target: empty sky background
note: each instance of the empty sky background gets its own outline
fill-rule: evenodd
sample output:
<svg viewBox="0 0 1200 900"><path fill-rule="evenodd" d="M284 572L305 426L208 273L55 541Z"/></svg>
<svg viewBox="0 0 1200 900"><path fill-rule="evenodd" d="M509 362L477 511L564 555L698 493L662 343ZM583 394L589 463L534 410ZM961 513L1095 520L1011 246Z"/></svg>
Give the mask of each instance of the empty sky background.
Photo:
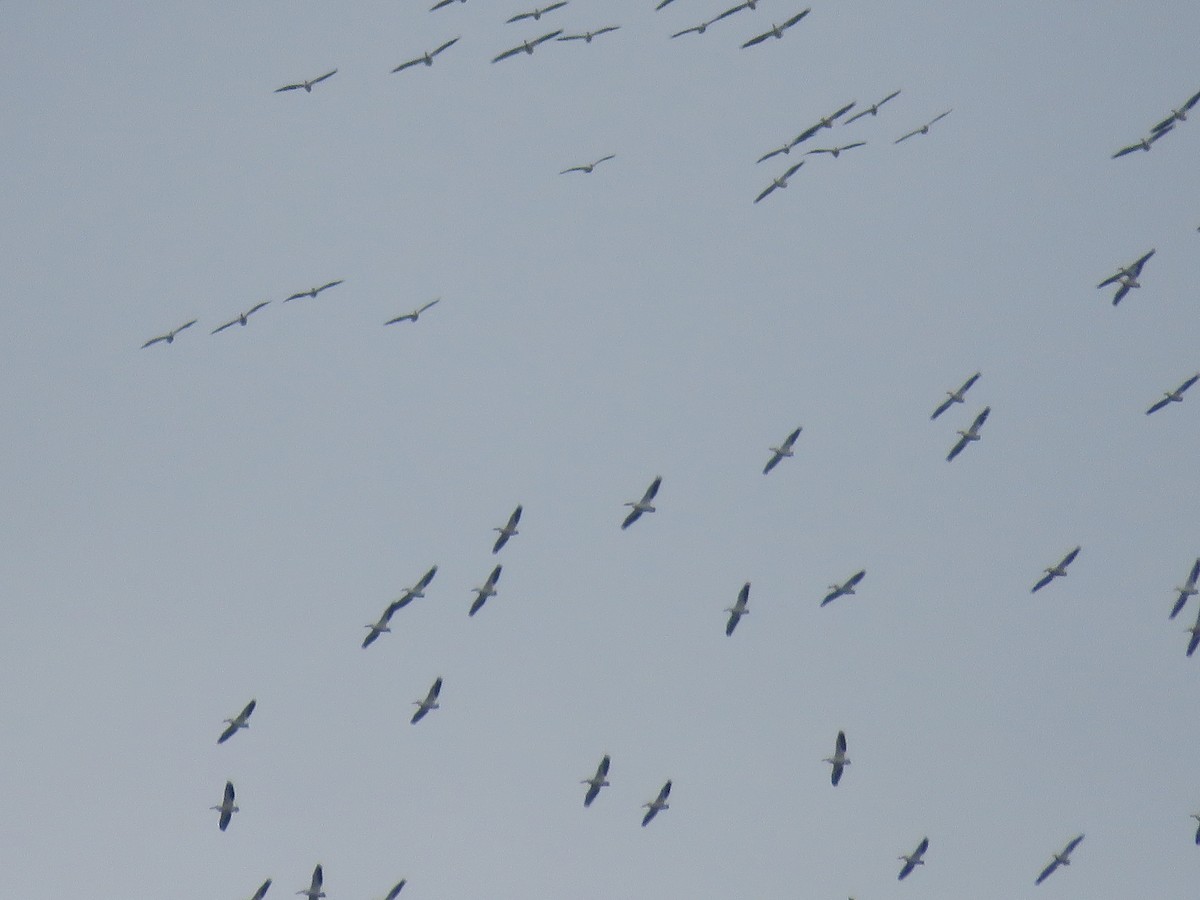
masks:
<svg viewBox="0 0 1200 900"><path fill-rule="evenodd" d="M1200 391L1148 418L1144 409L1199 368L1200 121L1184 121L1149 152L1109 159L1199 89L1200 5L1185 2L821 3L781 40L739 47L803 5L773 0L674 41L668 36L732 6L732 0L576 0L539 23L503 24L523 3L477 0L429 13L430 2L253 1L192 4L5 2L0 9L0 118L3 122L2 472L0 694L5 888L15 897L243 898L272 876L272 897L293 895L323 862L329 900L376 897L407 876L404 897L635 900L646 898L1192 898L1200 871L1191 813L1200 811L1200 660L1183 654L1197 602L1168 622L1173 593L1195 558ZM846 102L870 103L903 89L883 110L797 148L867 141L842 157L811 156L786 189L751 202L796 156L754 161ZM500 594L469 619L470 591L491 571L493 531L522 502L521 532L501 553ZM362 628L435 562L437 579L367 651ZM615 24L620 31L491 64L491 57L531 36ZM1141 284L1115 309L1096 283L1153 247ZM664 476L656 511L623 533L619 521L656 474ZM948 448L984 404L993 407L981 440L947 465ZM581 784L607 751L613 784L585 811ZM1052 852L1083 831L1073 865L1033 888ZM1082 544L1069 576L1031 597L1040 570ZM853 763L835 790L824 762L842 728ZM242 810L222 834L211 811L229 777ZM642 830L639 807L672 777L671 809ZM769 448L800 424L796 455L763 478ZM723 610L749 580L751 613L728 639ZM819 609L826 585L867 569L858 594ZM897 858L929 835L927 865L899 884ZM220 725L257 697L251 728L217 747ZM411 709L440 674L443 707L411 727ZM930 423L937 402L979 369L967 402ZM461 34L434 65L389 75L392 67ZM273 301L243 328L209 331L262 299ZM140 344L194 317L200 322L169 345ZM416 325L381 323L441 295ZM310 94L275 87L339 69ZM340 277L343 286L284 305L285 296ZM950 107L927 136L891 142ZM612 152L592 175L557 173Z"/></svg>

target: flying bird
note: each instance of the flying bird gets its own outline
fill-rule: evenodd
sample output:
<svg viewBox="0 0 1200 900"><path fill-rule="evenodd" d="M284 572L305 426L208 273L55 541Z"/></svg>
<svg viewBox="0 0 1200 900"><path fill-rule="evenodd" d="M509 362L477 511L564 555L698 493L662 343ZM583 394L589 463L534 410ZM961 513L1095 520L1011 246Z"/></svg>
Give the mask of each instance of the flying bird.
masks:
<svg viewBox="0 0 1200 900"><path fill-rule="evenodd" d="M441 676L438 676L424 699L417 701L413 701L413 705L418 706L411 719L411 724L416 724L431 710L439 708L438 698L442 686L443 680Z"/></svg>
<svg viewBox="0 0 1200 900"><path fill-rule="evenodd" d="M617 30L621 26L608 26L592 31L586 31L581 34L564 35L557 38L558 41L584 40L586 43L590 43L594 37Z"/></svg>
<svg viewBox="0 0 1200 900"><path fill-rule="evenodd" d="M1183 394L1198 380L1200 380L1200 374L1194 374L1173 391L1165 392L1163 398L1151 406L1146 412L1147 415L1155 412L1173 402L1182 402Z"/></svg>
<svg viewBox="0 0 1200 900"><path fill-rule="evenodd" d="M438 567L434 564L413 587L407 588L397 600L392 605L396 611L403 607L415 599L423 598L425 595L424 591L431 582L436 574Z"/></svg>
<svg viewBox="0 0 1200 900"><path fill-rule="evenodd" d="M961 385L957 390L946 392L948 398L940 404L935 410L931 416L931 420L935 420L955 403L963 403L965 394L974 384L980 377L980 373L976 372Z"/></svg>
<svg viewBox="0 0 1200 900"><path fill-rule="evenodd" d="M560 172L560 174L565 174L576 171L590 174L596 166L605 161L615 158L615 154L610 154L590 163L571 167Z"/></svg>
<svg viewBox="0 0 1200 900"><path fill-rule="evenodd" d="M492 551L493 555L499 552L505 545L511 537L519 534L517 527L521 517L523 508L519 504L511 514L507 522L504 526L491 529L500 533L495 542Z"/></svg>
<svg viewBox="0 0 1200 900"><path fill-rule="evenodd" d="M1035 593L1039 590L1047 585L1056 577L1065 577L1067 573L1066 569L1074 560L1082 548L1078 546L1071 551L1056 565L1042 570L1046 573L1033 587L1030 593Z"/></svg>
<svg viewBox="0 0 1200 900"><path fill-rule="evenodd" d="M926 836L911 855L898 857L905 862L898 876L898 880L902 880L910 874L916 866L925 864L922 857L928 848L929 841Z"/></svg>
<svg viewBox="0 0 1200 900"><path fill-rule="evenodd" d="M666 802L671 790L672 783L669 779L660 790L656 798L651 802L643 805L647 810L642 821L642 827L644 827L662 810L669 809L669 804Z"/></svg>
<svg viewBox="0 0 1200 900"><path fill-rule="evenodd" d="M361 647L365 649L375 642L380 635L386 632L390 633L390 620L393 614L399 609L401 605L399 601L394 601L388 605L377 622L372 624L365 625L369 632L362 642Z"/></svg>
<svg viewBox="0 0 1200 900"><path fill-rule="evenodd" d="M1061 865L1063 866L1070 865L1070 855L1084 838L1082 833L1071 840L1060 853L1055 854L1051 862L1044 868L1035 881L1035 885L1040 884L1047 878Z"/></svg>
<svg viewBox="0 0 1200 900"><path fill-rule="evenodd" d="M800 169L803 164L803 159L786 170L784 174L773 180L771 184L756 197L754 203L758 203L777 188L786 188L788 185L788 180L794 173Z"/></svg>
<svg viewBox="0 0 1200 900"><path fill-rule="evenodd" d="M385 326L405 321L417 322L421 314L440 301L440 297L433 299L414 311L393 318L385 322Z"/></svg>
<svg viewBox="0 0 1200 900"><path fill-rule="evenodd" d="M865 576L865 570L860 570L848 579L842 584L831 584L829 587L829 593L825 596L820 605L823 607L839 597L856 594L855 588Z"/></svg>
<svg viewBox="0 0 1200 900"><path fill-rule="evenodd" d="M194 319L162 335L153 338L145 342L142 346L143 349L160 342L171 344L177 334L195 324L198 321Z"/></svg>
<svg viewBox="0 0 1200 900"><path fill-rule="evenodd" d="M651 513L656 511L656 507L651 504L655 497L661 484L662 476L656 476L639 501L622 504L632 508L621 525L622 530L626 529L636 521L644 513Z"/></svg>
<svg viewBox="0 0 1200 900"><path fill-rule="evenodd" d="M835 159L843 152L858 147L865 146L865 142L857 142L851 144L830 148L819 148L808 151L807 154L830 154Z"/></svg>
<svg viewBox="0 0 1200 900"><path fill-rule="evenodd" d="M248 728L248 721L256 706L256 700L252 698L235 718L223 720L228 726L219 737L217 743L220 744L225 742L236 733L240 729Z"/></svg>
<svg viewBox="0 0 1200 900"><path fill-rule="evenodd" d="M1144 265L1154 254L1156 250L1152 249L1130 265L1120 268L1117 272L1097 285L1097 289L1116 283L1119 287L1112 301L1113 306L1118 305L1130 290L1141 286L1137 279L1141 272Z"/></svg>
<svg viewBox="0 0 1200 900"><path fill-rule="evenodd" d="M715 20L707 20L697 25L685 29L671 35L672 39L690 33L704 34L707 29Z"/></svg>
<svg viewBox="0 0 1200 900"><path fill-rule="evenodd" d="M268 305L270 301L262 301L254 306L246 312L242 313L230 321L221 325L212 331L211 334L215 334L224 330L236 324L246 325L249 317L254 313Z"/></svg>
<svg viewBox="0 0 1200 900"><path fill-rule="evenodd" d="M390 71L393 73L399 72L403 70L422 63L426 66L432 66L434 57L454 44L461 38L457 36L439 46L431 51L427 51L422 55L409 61L402 63Z"/></svg>
<svg viewBox="0 0 1200 900"><path fill-rule="evenodd" d="M267 892L271 885L272 881L269 877L254 893L250 900L263 900Z"/></svg>
<svg viewBox="0 0 1200 900"><path fill-rule="evenodd" d="M560 0L547 6L535 9L531 11L522 13L515 15L506 21L506 23L513 23L521 20L528 19L539 20L542 15L560 8L567 5L568 0Z"/></svg>
<svg viewBox="0 0 1200 900"><path fill-rule="evenodd" d="M916 135L924 135L928 133L931 126L941 119L950 114L952 109L944 112L936 116L931 120L925 124L905 134L893 142L895 145Z"/></svg>
<svg viewBox="0 0 1200 900"><path fill-rule="evenodd" d="M725 630L726 636L731 636L742 616L748 614L747 604L750 585L748 581L739 592L734 606L724 610L730 614Z"/></svg>
<svg viewBox="0 0 1200 900"><path fill-rule="evenodd" d="M222 832L226 830L233 813L239 812L239 808L235 804L235 792L231 781L226 781L222 803L217 806L210 807L210 809L220 811L219 827Z"/></svg>
<svg viewBox="0 0 1200 900"><path fill-rule="evenodd" d="M1131 145L1122 148L1113 154L1111 158L1115 159L1129 154L1139 150L1149 151L1154 143L1173 129L1174 125L1173 122L1158 130L1154 131L1146 137Z"/></svg>
<svg viewBox="0 0 1200 900"><path fill-rule="evenodd" d="M583 801L585 808L592 804L602 787L609 786L610 782L607 780L610 764L610 756L606 754L599 763L595 773L591 778L582 780L581 783L590 785Z"/></svg>
<svg viewBox="0 0 1200 900"><path fill-rule="evenodd" d="M969 429L956 431L961 437L951 449L946 458L948 462L953 460L969 443L980 440L979 430L986 421L990 413L990 407L985 407L976 417Z"/></svg>
<svg viewBox="0 0 1200 900"><path fill-rule="evenodd" d="M383 900L394 900L399 894L406 884L406 879L403 879L390 889Z"/></svg>
<svg viewBox="0 0 1200 900"><path fill-rule="evenodd" d="M1190 634L1189 642L1186 655L1190 658L1200 644L1200 613L1198 613L1197 619L1192 626L1186 629Z"/></svg>
<svg viewBox="0 0 1200 900"><path fill-rule="evenodd" d="M1192 96L1178 109L1172 109L1170 116L1157 124L1152 128L1152 132L1160 131L1174 126L1175 122L1184 122L1187 118L1187 114L1200 100L1200 91Z"/></svg>
<svg viewBox="0 0 1200 900"><path fill-rule="evenodd" d="M275 90L276 93L294 90L298 89L302 89L311 94L313 86L333 76L339 70L335 69L314 79L305 81L298 83L286 85Z"/></svg>
<svg viewBox="0 0 1200 900"><path fill-rule="evenodd" d="M839 730L836 740L834 756L822 760L832 765L831 778L832 785L836 787L841 779L845 766L850 764L850 760L846 755L847 744L844 732Z"/></svg>
<svg viewBox="0 0 1200 900"><path fill-rule="evenodd" d="M811 10L807 7L806 9L787 20L781 24L773 24L770 30L762 34L756 36L743 43L742 48L746 48L760 43L764 41L769 37L782 38L784 31L797 23L807 15Z"/></svg>
<svg viewBox="0 0 1200 900"><path fill-rule="evenodd" d="M472 616L482 608L487 599L497 594L496 585L499 579L502 569L502 565L496 565L488 577L484 585L472 589L477 595L470 608L468 616Z"/></svg>
<svg viewBox="0 0 1200 900"><path fill-rule="evenodd" d="M846 120L843 124L847 125L867 115L876 116L880 107L900 94L901 90L897 90L876 103L864 108L860 111Z"/></svg>
<svg viewBox="0 0 1200 900"><path fill-rule="evenodd" d="M299 895L305 895L310 900L319 900L327 895L322 891L323 877L323 872L321 864L317 864L314 870L309 889L298 891L295 893Z"/></svg>
<svg viewBox="0 0 1200 900"><path fill-rule="evenodd" d="M1174 619L1183 608L1189 598L1200 592L1197 588L1197 581L1200 576L1200 558L1197 558L1183 586L1174 588L1178 593L1178 597L1168 618Z"/></svg>
<svg viewBox="0 0 1200 900"><path fill-rule="evenodd" d="M562 34L562 28L535 39L525 41L521 44L502 53L495 57L491 62L495 63L523 52L527 54L531 55L536 47L542 43L557 37Z"/></svg>
<svg viewBox="0 0 1200 900"><path fill-rule="evenodd" d="M325 284L319 287L314 287L307 291L297 293L285 298L284 303L289 301L306 297L315 299L319 293L325 290L344 283L344 279L339 279Z"/></svg>
<svg viewBox="0 0 1200 900"><path fill-rule="evenodd" d="M802 425L789 434L781 446L769 448L773 454L762 471L763 476L767 474L783 459L794 456L793 446L802 430Z"/></svg>

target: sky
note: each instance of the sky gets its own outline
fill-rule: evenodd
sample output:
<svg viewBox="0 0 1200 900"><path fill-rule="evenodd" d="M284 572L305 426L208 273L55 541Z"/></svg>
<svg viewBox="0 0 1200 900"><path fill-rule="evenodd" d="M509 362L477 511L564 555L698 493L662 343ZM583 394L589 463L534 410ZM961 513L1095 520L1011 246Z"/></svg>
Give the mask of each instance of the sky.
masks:
<svg viewBox="0 0 1200 900"><path fill-rule="evenodd" d="M1147 407L1198 370L1195 305L1200 262L1200 122L1184 121L1148 151L1110 159L1199 90L1200 6L1184 2L820 3L781 39L740 46L804 6L767 0L694 34L670 37L733 6L732 0L575 0L537 22L505 23L530 4L475 0L434 11L414 0L0 6L0 116L6 132L0 227L4 256L0 556L6 599L0 636L4 880L13 896L247 897L269 876L272 898L306 888L319 861L330 900L380 896L405 877L404 897L635 900L646 898L1184 898L1196 894L1200 659L1184 656L1197 601L1168 621L1175 593L1200 551L1195 521L1200 392L1149 417ZM853 99L862 108L899 89L887 106L761 164L754 161ZM435 563L434 582L364 651L364 627ZM618 31L490 62L524 39L609 25ZM1099 282L1153 248L1137 289L1115 307ZM862 142L840 158L810 154L786 188L752 201L806 149ZM609 753L611 785L585 810L581 783ZM824 761L842 729L853 761L835 789ZM622 531L623 515L658 475L657 510ZM500 562L499 594L470 618L471 591ZM1052 854L1083 832L1073 864L1033 887ZM947 464L957 434L987 405L981 439ZM251 727L218 747L222 723L254 697ZM229 778L241 809L223 834L213 811ZM441 707L411 726L412 705L442 676ZM800 425L794 456L763 477L770 449ZM1040 573L1081 545L1066 577L1031 595ZM520 534L493 557L494 531L520 503ZM927 864L899 883L899 860L928 835ZM867 570L856 594L820 607L828 585ZM670 778L670 808L642 829L641 809ZM749 613L727 638L725 610L749 581ZM937 403L978 370L965 402L930 422ZM389 71L456 36L432 66ZM338 69L310 93L274 89ZM246 326L209 332L265 299ZM382 323L440 297L418 322ZM195 318L173 343L141 344ZM949 109L927 135L893 141ZM558 173L613 153L594 173ZM341 278L318 298L282 299Z"/></svg>

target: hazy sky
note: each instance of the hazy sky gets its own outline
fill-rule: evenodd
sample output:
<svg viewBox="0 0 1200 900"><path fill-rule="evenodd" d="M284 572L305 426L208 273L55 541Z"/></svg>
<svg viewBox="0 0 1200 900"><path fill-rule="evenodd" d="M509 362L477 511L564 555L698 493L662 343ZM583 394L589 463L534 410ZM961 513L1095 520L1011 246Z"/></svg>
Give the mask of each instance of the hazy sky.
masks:
<svg viewBox="0 0 1200 900"><path fill-rule="evenodd" d="M6 2L0 9L0 121L4 121L2 359L4 620L0 632L4 880L12 897L246 898L269 876L273 898L293 896L321 861L329 900L378 897L404 876L404 897L623 900L654 898L1183 898L1196 896L1200 658L1184 657L1197 603L1166 619L1195 556L1200 390L1149 418L1144 409L1197 370L1200 121L1185 121L1147 152L1110 159L1199 89L1200 4L1182 2L820 3L780 40L739 46L804 6L772 0L676 40L669 36L729 8L734 0L575 0L539 22L504 23L532 3L473 0L430 13L431 0L261 0L196 4ZM852 99L864 106L900 89L883 109L758 165L755 160ZM439 575L367 651L362 628L434 563ZM527 37L608 26L619 31L490 63ZM1098 282L1154 247L1137 289L1116 308ZM843 156L810 155L785 190L751 201L804 150L861 141ZM949 447L985 404L993 410L978 441L947 465ZM658 510L622 532L622 516L658 474ZM608 752L612 783L586 811L583 780ZM853 763L836 789L824 762L842 728ZM1073 865L1033 888L1050 856L1082 831ZM1038 574L1082 544L1068 577L1031 596ZM498 595L470 619L471 589L503 563ZM251 728L218 747L221 723L256 697ZM412 705L440 674L442 707L411 726ZM213 811L229 778L242 808L224 834ZM801 424L795 455L762 477L770 448ZM863 568L858 594L819 608L827 586ZM749 580L750 613L727 639L724 611ZM928 863L900 884L898 859L926 835ZM521 533L493 558L494 531L521 502ZM643 830L640 809L671 778L671 807ZM977 370L967 402L930 422L936 404ZM391 68L460 35L431 67ZM273 89L338 68L310 93ZM441 296L417 323L382 323ZM265 299L247 326L210 331ZM171 345L141 343L195 318ZM928 135L892 141L949 108ZM612 153L591 175L558 172ZM343 278L315 300L283 297Z"/></svg>

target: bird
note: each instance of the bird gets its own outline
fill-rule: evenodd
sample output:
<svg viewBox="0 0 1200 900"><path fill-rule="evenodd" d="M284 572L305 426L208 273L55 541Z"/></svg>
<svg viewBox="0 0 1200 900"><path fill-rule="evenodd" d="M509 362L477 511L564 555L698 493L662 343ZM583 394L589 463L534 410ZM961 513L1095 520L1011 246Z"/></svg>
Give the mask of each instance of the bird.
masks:
<svg viewBox="0 0 1200 900"><path fill-rule="evenodd" d="M835 159L844 151L858 147L865 146L865 142L857 142L851 144L830 148L819 148L808 151L806 155L813 154L831 154Z"/></svg>
<svg viewBox="0 0 1200 900"><path fill-rule="evenodd" d="M536 47L542 43L557 37L562 34L562 28L535 39L525 41L521 44L502 53L495 57L492 61L494 63L513 56L522 52L531 55Z"/></svg>
<svg viewBox="0 0 1200 900"><path fill-rule="evenodd" d="M913 136L928 134L930 127L939 120L950 114L954 110L950 109L936 116L931 120L925 124L905 134L893 142L897 144Z"/></svg>
<svg viewBox="0 0 1200 900"><path fill-rule="evenodd" d="M1120 149L1113 154L1110 158L1115 159L1127 155L1138 150L1149 151L1154 143L1175 128L1172 122L1164 126L1163 128L1153 131L1147 136L1133 144Z"/></svg>
<svg viewBox="0 0 1200 900"><path fill-rule="evenodd" d="M430 10L431 12L449 5L456 0L438 0ZM466 0L457 0L465 4Z"/></svg>
<svg viewBox="0 0 1200 900"><path fill-rule="evenodd" d="M494 568L483 585L472 589L477 595L470 608L468 616L472 616L481 609L487 599L497 594L496 585L499 579L502 569L502 565L497 564Z"/></svg>
<svg viewBox="0 0 1200 900"><path fill-rule="evenodd" d="M1046 573L1033 587L1030 593L1035 593L1039 590L1047 585L1056 577L1065 577L1067 573L1066 569L1074 560L1082 548L1078 546L1072 550L1056 565L1042 570Z"/></svg>
<svg viewBox="0 0 1200 900"><path fill-rule="evenodd" d="M504 526L491 529L499 533L492 550L493 555L499 552L506 544L511 537L519 534L517 527L521 517L523 509L522 505L518 505L511 514L507 522Z"/></svg>
<svg viewBox="0 0 1200 900"><path fill-rule="evenodd" d="M298 891L295 893L299 895L305 895L310 900L317 900L327 895L321 890L323 882L323 870L321 864L317 864L314 870L309 889Z"/></svg>
<svg viewBox="0 0 1200 900"><path fill-rule="evenodd" d="M1097 285L1098 289L1114 283L1119 284L1119 288L1113 298L1112 303L1115 307L1123 299L1130 290L1141 286L1137 279L1141 272L1144 265L1155 254L1155 248L1151 250L1129 265L1121 268L1114 274Z"/></svg>
<svg viewBox="0 0 1200 900"><path fill-rule="evenodd" d="M406 879L403 879L390 889L383 899L385 900L394 900L399 894L406 884Z"/></svg>
<svg viewBox="0 0 1200 900"><path fill-rule="evenodd" d="M770 30L762 34L756 36L750 39L741 45L743 49L760 43L764 41L769 37L782 38L784 31L797 23L805 17L812 9L807 8L802 11L781 24L773 24Z"/></svg>
<svg viewBox="0 0 1200 900"><path fill-rule="evenodd" d="M224 789L224 793L222 803L217 806L210 807L210 809L220 811L219 827L222 832L226 830L231 819L233 813L239 812L239 808L235 804L235 793L234 788L231 782L227 781Z"/></svg>
<svg viewBox="0 0 1200 900"><path fill-rule="evenodd" d="M365 649L375 642L382 633L390 632L390 620L392 616L400 606L399 601L394 601L388 605L376 623L365 625L369 632L362 642L361 647Z"/></svg>
<svg viewBox="0 0 1200 900"><path fill-rule="evenodd" d="M802 430L802 426L796 428L793 432L789 434L781 446L769 448L773 454L764 467L761 474L767 475L782 459L794 456L793 446Z"/></svg>
<svg viewBox="0 0 1200 900"><path fill-rule="evenodd" d="M217 743L220 744L225 742L239 730L250 727L248 721L256 706L256 700L252 698L235 718L223 720L228 726L219 737Z"/></svg>
<svg viewBox="0 0 1200 900"><path fill-rule="evenodd" d="M855 594L855 588L865 576L865 570L860 570L848 579L842 584L831 584L829 587L829 592L820 603L822 607L843 596Z"/></svg>
<svg viewBox="0 0 1200 900"><path fill-rule="evenodd" d="M443 680L441 676L438 676L430 688L426 696L423 700L413 701L413 705L418 706L411 719L411 724L416 724L431 710L439 708L438 698L442 686Z"/></svg>
<svg viewBox="0 0 1200 900"><path fill-rule="evenodd" d="M440 301L440 297L433 299L414 311L395 317L385 322L385 326L405 321L417 322L421 314Z"/></svg>
<svg viewBox="0 0 1200 900"><path fill-rule="evenodd" d="M610 766L610 756L606 754L599 763L595 773L591 778L583 779L580 783L590 785L583 801L585 808L592 804L602 787L609 786L610 783L607 778Z"/></svg>
<svg viewBox="0 0 1200 900"><path fill-rule="evenodd" d="M1035 881L1035 885L1039 885L1047 878L1061 865L1065 866L1070 864L1070 855L1084 838L1084 834L1080 834L1068 842L1068 843L1060 853L1055 854L1052 860L1041 872Z"/></svg>
<svg viewBox="0 0 1200 900"><path fill-rule="evenodd" d="M864 108L860 111L846 120L843 124L847 125L867 115L876 116L880 107L900 94L901 90L897 90L876 103Z"/></svg>
<svg viewBox="0 0 1200 900"><path fill-rule="evenodd" d="M1161 131L1174 126L1175 123L1185 121L1187 117L1187 113L1200 101L1200 91L1192 96L1178 109L1172 109L1171 115L1151 128L1153 132Z"/></svg>
<svg viewBox="0 0 1200 900"><path fill-rule="evenodd" d="M822 760L832 765L831 778L832 785L836 787L841 779L845 766L851 762L846 755L847 744L844 732L839 730L836 740L834 756Z"/></svg>
<svg viewBox="0 0 1200 900"><path fill-rule="evenodd" d="M145 342L142 346L142 350L161 341L171 345L177 334L195 324L198 321L194 319L162 335L153 338Z"/></svg>
<svg viewBox="0 0 1200 900"><path fill-rule="evenodd" d="M742 616L748 614L747 603L750 586L750 582L746 582L739 592L734 606L724 610L730 614L725 630L726 636L731 636Z"/></svg>
<svg viewBox="0 0 1200 900"><path fill-rule="evenodd" d="M910 874L916 866L925 864L922 858L928 848L929 842L928 838L924 837L911 855L898 857L905 862L898 876L898 880L902 880Z"/></svg>
<svg viewBox="0 0 1200 900"><path fill-rule="evenodd" d="M654 800L642 806L648 809L642 820L642 827L645 827L660 811L669 809L669 805L666 801L669 796L671 790L672 784L671 780L667 780Z"/></svg>
<svg viewBox="0 0 1200 900"><path fill-rule="evenodd" d="M249 317L254 313L268 305L270 301L261 301L247 311L242 313L230 321L221 325L212 331L211 334L215 334L224 330L236 324L246 325Z"/></svg>
<svg viewBox="0 0 1200 900"><path fill-rule="evenodd" d="M1163 399L1159 400L1146 410L1146 415L1152 414L1173 402L1182 402L1183 394L1198 380L1200 380L1200 372L1190 377L1186 380L1177 388L1173 391L1165 392Z"/></svg>
<svg viewBox="0 0 1200 900"><path fill-rule="evenodd" d="M707 29L715 20L707 20L695 26L690 27L670 35L673 39L683 35L693 32L699 34L703 34Z"/></svg>
<svg viewBox="0 0 1200 900"><path fill-rule="evenodd" d="M1185 630L1190 633L1189 643L1187 649L1186 656L1191 657L1200 643L1200 614L1198 614L1197 619L1193 625Z"/></svg>
<svg viewBox="0 0 1200 900"><path fill-rule="evenodd" d="M590 43L594 37L617 30L621 26L606 26L594 31L586 31L581 34L564 35L557 38L558 41L584 40L586 43Z"/></svg>
<svg viewBox="0 0 1200 900"><path fill-rule="evenodd" d="M336 68L316 78L298 83L286 85L275 90L276 93L294 90L303 88L306 92L311 93L313 86L333 76L338 71Z"/></svg>
<svg viewBox="0 0 1200 900"><path fill-rule="evenodd" d="M263 883L254 893L250 900L263 900L272 883L272 879L268 878Z"/></svg>
<svg viewBox="0 0 1200 900"><path fill-rule="evenodd" d="M409 61L402 63L390 71L393 73L399 72L408 68L422 63L426 66L432 66L433 62L433 58L460 40L460 36L452 39L442 44L432 51L427 51L422 55Z"/></svg>
<svg viewBox="0 0 1200 900"><path fill-rule="evenodd" d="M622 530L626 529L636 521L644 513L649 513L657 511L651 502L655 497L661 484L662 476L656 476L639 501L623 504L632 508L621 525Z"/></svg>
<svg viewBox="0 0 1200 900"><path fill-rule="evenodd" d="M803 166L803 159L787 169L783 175L773 180L771 184L756 197L754 203L758 203L777 188L786 188L790 177Z"/></svg>
<svg viewBox="0 0 1200 900"><path fill-rule="evenodd" d="M593 162L586 164L571 167L560 172L560 174L565 174L576 171L590 174L596 166L605 161L615 158L615 154L610 154Z"/></svg>
<svg viewBox="0 0 1200 900"><path fill-rule="evenodd" d="M744 0L744 1L720 14L712 20L714 22L732 15L744 9L755 10L758 4L762 0Z"/></svg>
<svg viewBox="0 0 1200 900"><path fill-rule="evenodd" d="M526 19L530 19L539 20L542 15L560 8L567 5L568 0L558 0L550 5L515 15L506 21L506 23L512 23Z"/></svg>
<svg viewBox="0 0 1200 900"><path fill-rule="evenodd" d="M434 564L413 587L407 588L397 600L392 605L396 611L416 599L425 597L424 591L436 574L438 566Z"/></svg>
<svg viewBox="0 0 1200 900"><path fill-rule="evenodd" d="M344 283L344 279L339 279L325 284L319 287L314 287L307 291L297 293L285 298L283 302L289 302L289 301L306 297L315 299L319 293L327 289Z"/></svg>
<svg viewBox="0 0 1200 900"><path fill-rule="evenodd" d="M979 429L986 421L990 413L990 407L985 407L976 417L969 429L956 431L961 437L951 449L946 458L948 462L953 460L969 443L980 440Z"/></svg>
<svg viewBox="0 0 1200 900"><path fill-rule="evenodd" d="M1193 565L1183 586L1174 588L1179 594L1168 618L1173 619L1183 608L1189 598L1200 592L1197 588L1197 581L1200 576L1200 558L1197 558Z"/></svg>
<svg viewBox="0 0 1200 900"><path fill-rule="evenodd" d="M963 383L957 390L946 392L948 398L940 404L935 410L931 416L931 420L935 420L951 406L955 403L963 403L965 394L974 384L980 377L980 373L976 372Z"/></svg>

